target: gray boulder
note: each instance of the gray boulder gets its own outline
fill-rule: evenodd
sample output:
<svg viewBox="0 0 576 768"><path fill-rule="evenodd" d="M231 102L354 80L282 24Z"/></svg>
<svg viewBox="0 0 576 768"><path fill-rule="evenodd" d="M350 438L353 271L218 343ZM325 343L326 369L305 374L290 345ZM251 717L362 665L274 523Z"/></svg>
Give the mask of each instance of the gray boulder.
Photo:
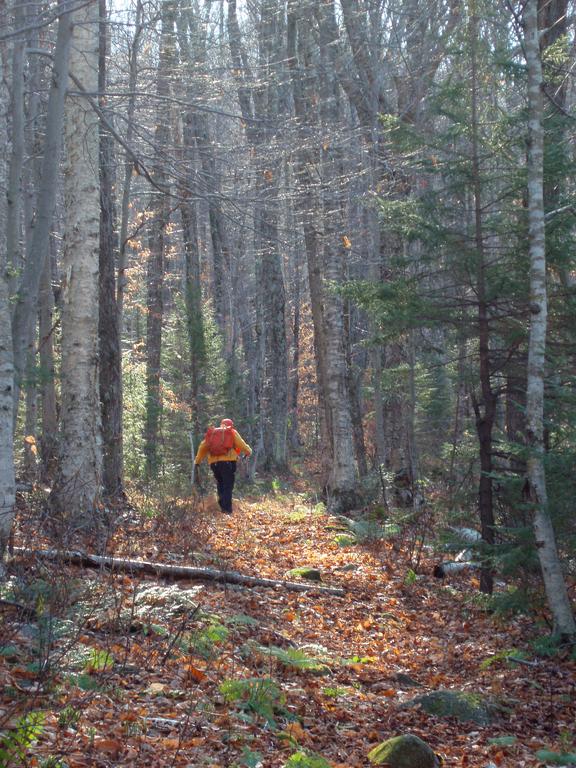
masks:
<svg viewBox="0 0 576 768"><path fill-rule="evenodd" d="M408 706L420 706L427 713L441 717L454 717L461 722L471 721L483 726L488 725L493 721L497 708L478 693L449 690L438 690L418 697L408 702Z"/></svg>
<svg viewBox="0 0 576 768"><path fill-rule="evenodd" d="M370 751L368 758L374 765L385 765L390 768L439 768L440 760L428 744L415 735L405 734L387 740Z"/></svg>

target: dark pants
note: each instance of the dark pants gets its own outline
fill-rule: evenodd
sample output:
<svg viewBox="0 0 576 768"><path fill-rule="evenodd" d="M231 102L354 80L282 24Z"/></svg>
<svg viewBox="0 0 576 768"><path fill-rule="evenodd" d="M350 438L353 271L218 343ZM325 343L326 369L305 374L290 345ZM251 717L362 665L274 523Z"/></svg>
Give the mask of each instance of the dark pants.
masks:
<svg viewBox="0 0 576 768"><path fill-rule="evenodd" d="M235 479L236 465L236 461L219 461L209 464L215 477L217 484L218 500L221 510L226 513L232 513L232 495Z"/></svg>

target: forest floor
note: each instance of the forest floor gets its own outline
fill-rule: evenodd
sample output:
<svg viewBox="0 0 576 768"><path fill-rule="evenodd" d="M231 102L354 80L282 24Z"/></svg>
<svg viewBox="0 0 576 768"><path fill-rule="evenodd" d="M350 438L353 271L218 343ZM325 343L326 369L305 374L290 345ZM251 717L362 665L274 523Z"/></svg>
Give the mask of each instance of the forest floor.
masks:
<svg viewBox="0 0 576 768"><path fill-rule="evenodd" d="M243 495L231 516L220 514L211 495L200 501L171 499L158 508L155 501L139 497L106 548L109 554L176 564L202 565L280 580L299 565L320 570L321 584L344 588L344 596L320 594L312 581L307 592L192 581L173 582L42 562L17 550L10 567L11 601L35 605L36 614L27 616L5 604L0 611L0 729L5 729L0 765L80 768L86 766L333 768L369 766L368 753L383 740L408 732L425 740L448 766L533 766L563 763L537 751L570 752L574 747L576 663L565 657L538 658L529 642L539 632L532 618L497 619L478 598L477 580L468 573L443 582L431 576L433 560L428 548L414 570L414 531L354 544L339 538L324 510L295 484L259 496ZM408 702L438 688L484 695L497 705L490 725L431 715ZM37 532L39 524L31 507L21 504L15 545L37 548L50 545Z"/></svg>

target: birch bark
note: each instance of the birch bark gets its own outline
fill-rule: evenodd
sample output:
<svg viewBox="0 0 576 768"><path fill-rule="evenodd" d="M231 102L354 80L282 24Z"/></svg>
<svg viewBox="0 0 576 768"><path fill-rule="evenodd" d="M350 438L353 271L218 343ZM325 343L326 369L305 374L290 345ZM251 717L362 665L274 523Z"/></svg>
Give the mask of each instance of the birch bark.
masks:
<svg viewBox="0 0 576 768"><path fill-rule="evenodd" d="M98 272L99 250L99 135L98 120L84 96L70 92L66 106L65 135L66 158L64 188L64 233L63 266L64 276L62 315L62 359L61 363L62 399L60 461L57 476L51 496L52 509L72 532L76 527L93 528L99 499L102 469L99 398L98 393ZM98 0L91 1L75 11L73 17L73 40L70 57L70 70L86 92L92 93L98 90L98 39L99 15Z"/></svg>
<svg viewBox="0 0 576 768"><path fill-rule="evenodd" d="M9 78L8 51L6 46L0 46L0 147L9 149L8 120L10 97L8 86ZM7 197L3 191L0 195L0 242L5 244L7 229ZM7 190L8 168L8 151L2 151L0 155L0 190ZM3 278L6 265L6 250L0 250L0 268ZM7 14L6 5L6 0L0 0L0 18L5 18Z"/></svg>
<svg viewBox="0 0 576 768"><path fill-rule="evenodd" d="M526 0L523 17L525 37L524 41L528 78L528 203L530 275L530 304L531 314L529 338L526 418L528 455L527 468L527 496L533 507L533 526L548 604L553 617L554 633L562 639L573 638L576 634L576 627L557 549L555 535L548 507L544 459L544 397L547 309L544 196L544 172L543 83L538 24L538 0Z"/></svg>
<svg viewBox="0 0 576 768"><path fill-rule="evenodd" d="M472 177L474 208L474 235L477 265L476 274L476 291L478 302L477 318L479 346L479 368L481 392L480 402L473 398L477 432L479 441L480 467L479 491L478 495L482 540L490 546L494 544L493 473L493 429L496 416L497 398L492 386L491 331L489 304L487 297L486 256L484 229L483 202L479 146L479 127L478 104L479 87L477 49L479 20L476 11L476 2L472 0L470 4L470 17L469 40L471 54L471 113ZM481 570L480 589L486 593L493 593L493 577L490 569L485 566Z"/></svg>
<svg viewBox="0 0 576 768"><path fill-rule="evenodd" d="M14 517L15 495L15 478L13 448L14 375L10 309L8 287L5 277L6 264L4 254L0 254L0 579L3 575L2 560L8 543ZM7 126L7 111L9 100L3 53L0 49L0 146L7 146L8 135ZM5 243L7 217L6 200L3 194L0 200L0 242ZM0 188L5 188L8 173L8 169L4 154L0 152ZM3 5L0 1L0 12L4 11Z"/></svg>
<svg viewBox="0 0 576 768"><path fill-rule="evenodd" d="M20 380L24 372L27 354L32 339L36 309L42 273L49 248L50 233L56 202L55 192L58 175L64 113L64 102L66 93L68 74L68 59L72 30L71 13L64 10L66 6L64 0L60 0L58 28L46 118L46 132L43 149L41 182L37 197L37 208L30 247L28 251L12 319L12 329L15 376L15 401L14 416L18 405Z"/></svg>
<svg viewBox="0 0 576 768"><path fill-rule="evenodd" d="M8 183L6 194L8 214L7 219L6 241L7 261L11 267L12 275L9 286L15 285L15 276L22 267L22 214L23 192L24 133L24 60L25 39L23 35L14 40L12 63L12 99L10 112L12 120L11 141L12 148L9 168ZM15 6L15 23L16 31L22 28L24 20L22 1L18 0Z"/></svg>

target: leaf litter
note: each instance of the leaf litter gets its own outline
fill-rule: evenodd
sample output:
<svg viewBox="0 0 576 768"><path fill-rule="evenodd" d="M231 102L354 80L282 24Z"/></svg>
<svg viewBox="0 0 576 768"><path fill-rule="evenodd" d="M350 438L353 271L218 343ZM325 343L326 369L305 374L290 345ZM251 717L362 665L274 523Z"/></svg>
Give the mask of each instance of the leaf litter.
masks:
<svg viewBox="0 0 576 768"><path fill-rule="evenodd" d="M402 538L386 535L343 547L335 540L326 515L302 501L302 495L287 491L281 496L243 498L232 516L219 516L212 501L201 505L177 499L157 516L132 514L132 525L120 526L108 545L107 554L201 564L281 580L287 571L304 566L320 570L323 583L345 588L345 597L304 593L209 583L163 583L151 577L121 575L63 566L42 566L45 584L58 596L36 597L37 622L1 615L0 657L0 728L4 733L5 764L60 768L133 766L229 768L303 766L357 767L370 765L367 755L379 742L403 733L413 733L426 741L448 766L540 766L542 754L567 754L573 745L576 716L574 661L552 659L533 666L511 663L507 649L527 649L534 626L527 617L498 621L476 601L474 579L461 574L445 587L430 575L434 564L423 562L416 577L405 578L411 567ZM474 692L500 703L498 717L489 727L435 716L406 705L415 695L415 687L424 692L449 689ZM14 735L26 733L26 717L43 713L29 741L16 752ZM17 534L17 543L39 548L45 544L23 521ZM36 566L32 560L18 563L21 579Z"/></svg>

